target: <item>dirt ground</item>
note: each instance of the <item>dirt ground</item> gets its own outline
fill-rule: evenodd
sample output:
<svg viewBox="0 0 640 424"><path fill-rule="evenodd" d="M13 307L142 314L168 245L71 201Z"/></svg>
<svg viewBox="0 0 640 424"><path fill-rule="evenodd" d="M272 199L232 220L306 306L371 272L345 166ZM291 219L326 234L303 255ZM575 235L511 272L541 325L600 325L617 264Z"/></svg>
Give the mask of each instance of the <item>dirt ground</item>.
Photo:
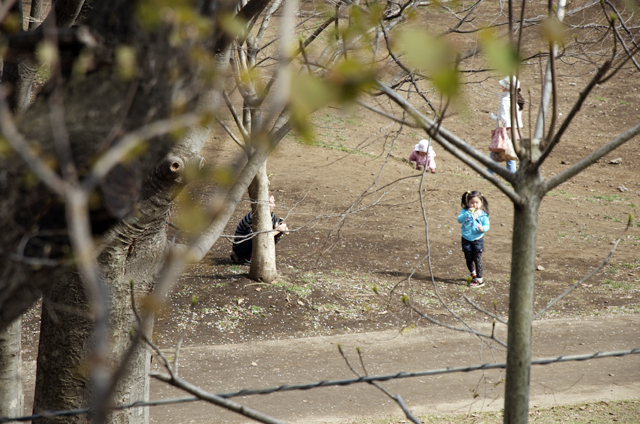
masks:
<svg viewBox="0 0 640 424"><path fill-rule="evenodd" d="M437 173L423 174L405 163L412 149L425 134L406 128L397 134L398 126L355 105L348 113L329 106L311 117L317 135L311 146L295 133L288 134L269 159L268 168L277 205L275 215L285 217L291 232L276 246L280 279L269 285L247 279L248 266L234 265L230 259L231 242L221 238L201 263L191 266L179 280L156 320L154 337L162 348L172 348L182 336L187 347L367 332L434 326L405 307L401 296L408 295L419 310L440 322L456 323L453 313L473 324L493 321L462 297L505 318L507 313L514 208L505 195L436 144ZM541 205L537 238L536 311L599 265L612 248L614 239L623 236L609 264L543 315L540 319L590 317L640 313L640 219L625 230L629 214L640 215L640 137L635 138L568 182L550 192ZM558 174L640 119L640 93L636 87L619 87L614 80L597 88L541 170L545 179ZM489 113L497 111L500 75L472 75L454 114L442 125L482 151L487 151L492 124ZM462 192L479 189L491 203L491 228L486 237L483 259L486 285L480 289L469 289L457 220ZM204 152L209 166L238 165L243 159L239 148L219 129ZM581 69L567 67L560 72L559 81L562 97L558 112L566 114L587 80ZM38 313L35 309L25 320L24 345L25 360L32 360L37 352ZM182 198L205 206L217 200L215 187L202 185L187 189ZM537 66L526 66L521 77L523 88L531 90L527 108L539 98L540 86ZM245 200L239 207L224 233L230 235L250 205ZM637 70L621 70L620 80L637 80ZM525 135L532 128L525 117ZM181 207L176 207L172 219L177 219ZM638 340L627 340L636 347ZM388 104L377 105L392 110Z"/></svg>
<svg viewBox="0 0 640 424"><path fill-rule="evenodd" d="M413 147L426 134L394 123L355 105L348 112L329 106L312 115L315 137L311 146L292 131L269 158L268 169L277 204L276 215L284 217L292 231L277 246L279 281L267 286L247 279L248 267L231 264L229 241L219 240L203 262L190 268L171 295L156 322L158 342L169 347L181 334L192 344L228 343L288 336L304 336L432 325L407 311L400 299L406 293L425 314L445 322L453 322L451 311L467 320L488 321L461 296L465 295L484 308L505 317L507 310L514 207L504 194L437 145L437 173L423 175L405 163ZM539 217L535 310L539 309L602 262L617 237L623 236L610 263L541 318L640 313L640 219L623 234L629 214L640 215L640 141L637 137L548 194L542 204ZM637 70L629 66L610 82L597 86L542 169L544 179L558 174L640 119L640 90L628 81L637 80ZM443 126L482 151L486 151L494 123L488 115L498 110L499 76L484 72L465 76L467 84ZM468 190L480 190L491 203L491 229L485 238L484 268L487 285L480 290L470 290L464 278L468 275L460 245L459 213L461 194ZM587 66L565 60L559 68L559 126L590 77ZM520 77L526 101L524 135L529 136L540 95L541 72L535 59L522 69ZM243 163L243 154L220 128L204 153L211 166ZM185 196L195 204L210 204L216 200L214 188L203 186L191 189ZM225 234L233 234L235 227L250 206L243 202L228 225ZM523 37L523 56L536 52L539 45L534 37ZM423 16L429 25L447 27L445 16ZM366 99L377 107L398 114L388 102ZM544 13L544 5L531 5ZM465 39L455 39L462 48ZM191 306L194 294L199 302Z"/></svg>
<svg viewBox="0 0 640 424"><path fill-rule="evenodd" d="M280 279L270 286L247 279L248 266L233 265L229 257L231 243L220 239L203 262L190 268L175 288L155 325L159 342L167 347L184 333L188 343L201 344L237 342L259 339L379 330L414 325L431 325L408 313L400 298L410 294L420 310L446 323L453 319L438 297L454 312L467 320L489 320L461 297L465 294L485 309L507 315L513 207L508 198L437 145L437 173L423 175L403 162L422 135L406 130L399 135L388 158L392 133L388 122L357 109L346 115L330 107L315 114L313 121L317 129L317 146L304 145L294 133L284 139L267 164L277 204L275 214L284 217L292 231L277 246ZM636 138L552 192L542 202L537 239L536 311L595 268L607 256L616 237L623 236L609 264L548 312L546 318L636 313L640 311L640 221L636 220L624 233L629 214L638 214L640 201L640 141ZM607 118L597 127L590 124L600 112L588 108L542 168L545 179L560 172L629 123L629 113L639 119L640 92L619 92L605 85L597 89L603 96ZM483 260L487 285L479 290L469 290L457 219L461 194L470 189L482 191L491 204L491 230L487 233ZM484 108L485 100L468 91L469 119L450 118L445 125L481 150L487 147L491 122ZM220 135L205 153L210 164L235 160L240 153ZM213 190L205 188L190 191L191 200L202 203L214 201ZM238 222L249 209L248 203L241 203L225 232L231 235ZM495 77L483 83L489 99L497 96ZM562 78L570 98L579 90ZM522 85L535 87L535 79L524 76ZM364 200L352 209L353 203L365 193ZM424 205L424 221L420 200L420 183ZM615 100L625 98L624 107ZM191 306L194 294L199 301ZM424 260L430 247L430 260Z"/></svg>

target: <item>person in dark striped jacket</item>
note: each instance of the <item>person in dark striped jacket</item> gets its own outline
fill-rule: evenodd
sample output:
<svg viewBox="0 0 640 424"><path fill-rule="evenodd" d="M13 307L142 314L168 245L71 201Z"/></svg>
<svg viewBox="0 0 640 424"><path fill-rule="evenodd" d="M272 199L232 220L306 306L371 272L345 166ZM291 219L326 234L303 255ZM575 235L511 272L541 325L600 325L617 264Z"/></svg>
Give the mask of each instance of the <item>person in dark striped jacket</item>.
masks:
<svg viewBox="0 0 640 424"><path fill-rule="evenodd" d="M251 264L252 246L252 238L245 239L253 233L252 228L252 212L249 212L240 222L237 227L235 233L236 237L233 244L231 258L235 263ZM277 244L283 235L288 229L286 223L280 222L273 212L275 208L275 200L273 195L270 195L269 200L269 204L271 213L271 217L274 231L274 241Z"/></svg>

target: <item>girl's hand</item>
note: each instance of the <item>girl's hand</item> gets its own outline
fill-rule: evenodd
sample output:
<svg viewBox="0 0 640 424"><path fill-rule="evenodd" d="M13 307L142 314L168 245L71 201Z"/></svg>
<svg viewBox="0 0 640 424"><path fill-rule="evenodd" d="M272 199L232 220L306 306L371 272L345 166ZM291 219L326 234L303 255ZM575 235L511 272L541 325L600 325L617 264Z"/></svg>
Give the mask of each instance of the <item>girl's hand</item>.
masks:
<svg viewBox="0 0 640 424"><path fill-rule="evenodd" d="M469 208L468 210L472 213L476 212L475 211L475 208Z"/></svg>
<svg viewBox="0 0 640 424"><path fill-rule="evenodd" d="M478 225L478 229L480 232L484 232L483 227L480 225Z"/></svg>

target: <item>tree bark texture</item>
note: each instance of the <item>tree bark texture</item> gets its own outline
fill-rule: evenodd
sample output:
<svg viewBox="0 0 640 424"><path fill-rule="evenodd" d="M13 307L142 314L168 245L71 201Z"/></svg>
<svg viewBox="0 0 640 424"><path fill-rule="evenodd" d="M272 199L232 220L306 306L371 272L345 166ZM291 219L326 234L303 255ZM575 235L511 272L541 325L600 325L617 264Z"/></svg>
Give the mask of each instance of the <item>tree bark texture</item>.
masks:
<svg viewBox="0 0 640 424"><path fill-rule="evenodd" d="M143 190L143 197L136 214L116 226L109 234L113 242L107 246L99 258L101 273L110 290L110 350L109 355L111 368L116 369L120 364L122 354L129 348L131 332L137 325L131 298L132 292L139 310L141 301L153 288L155 279L164 261L167 244L165 227L171 204L180 186L181 172L187 162L200 160L199 155L192 158L170 156L147 181ZM34 403L34 413L51 410L84 408L90 405L91 393L88 383L92 362L92 351L91 340L94 326L78 273L69 273L59 280L53 288L44 297ZM139 346L115 392L113 402L121 404L148 399L148 389L149 353L143 346ZM107 418L106 422L123 424L148 422L148 408L135 408L130 410L113 412ZM86 416L58 418L45 418L35 421L39 423L86 423ZM151 335L151 329L146 327L147 336Z"/></svg>
<svg viewBox="0 0 640 424"><path fill-rule="evenodd" d="M23 386L21 368L22 363L21 352L21 329L22 319L18 318L4 330L0 331L0 416L5 416L14 417L21 416L23 411Z"/></svg>
<svg viewBox="0 0 640 424"><path fill-rule="evenodd" d="M511 278L509 304L507 363L506 374L504 420L504 424L524 424L528 422L528 417L532 339L532 328L535 263L538 211L543 194L540 188L540 175L536 172L529 173L524 169L515 185L517 193L522 196L523 204L514 204L514 222L512 244ZM522 161L521 167L532 167L528 161Z"/></svg>
<svg viewBox="0 0 640 424"><path fill-rule="evenodd" d="M30 16L31 20L30 18L28 29L33 30L37 28L40 25L42 17L42 12L43 0L31 0Z"/></svg>
<svg viewBox="0 0 640 424"><path fill-rule="evenodd" d="M208 82L199 80L200 64L191 62L191 45L177 45L170 41L171 28L162 21L157 28L140 27L135 1L116 0L109 2L85 1L81 15L90 10L85 29L96 44L60 46L60 70L43 89L33 105L22 115L18 124L21 132L41 157L48 160L59 173L53 129L63 126L68 134L73 161L81 178L88 173L93 162L123 135L148 123L200 107L212 111L221 92L213 90L203 104L200 94L209 90ZM78 274L68 266L72 255L68 238L64 204L41 183L34 179L25 163L14 155L0 159L0 325L1 330L44 294L34 411L87 407L91 396L89 381L94 356L92 335L94 324ZM131 331L136 323L131 305L131 283L137 302L152 289L167 248L165 221L172 201L184 181L181 171L188 165L200 166L203 160L198 154L209 133L208 123L201 129L189 128L184 143L177 146L171 136L159 136L141 145L144 153L113 169L101 183L91 202L91 224L95 235L108 243L98 259L102 275L110 290L110 366L117 367L130 342ZM143 348L130 361L112 399L115 404L147 399L149 356ZM119 75L115 55L116 49L123 44L134 49L136 60L136 76L128 81ZM148 412L143 408L111 414L105 422L136 423L148 421ZM73 64L81 50L90 50L94 59L82 77L72 77ZM235 2L208 2L201 10L235 8ZM216 63L229 60L224 42L215 58ZM220 28L214 28L214 35L201 45L211 51ZM39 421L86 422L84 417ZM52 122L52 110L62 111L64 118ZM174 112L175 98L189 99Z"/></svg>
<svg viewBox="0 0 640 424"><path fill-rule="evenodd" d="M200 92L195 69L190 69L187 49L171 46L162 27L157 34L147 33L133 26L134 2L118 1L98 4L107 10L94 11L101 17L90 20L91 30L102 44L95 48L95 67L82 78L58 79L47 84L34 103L16 123L26 139L33 143L41 157L50 159L54 165L57 157L53 137L53 127L64 125L68 133L74 162L80 175L86 174L93 161L119 139L120 135L154 121L170 117L177 86L165 76L170 70L182 76L180 87L191 92ZM0 329L7 325L33 304L50 285L68 271L64 264L70 253L63 203L44 185L34 179L24 162L15 156L8 155L0 159L0 289ZM170 136L153 138L142 145L144 153L124 167L113 170L103 181L91 206L92 227L95 235L102 235L123 216L112 211L132 210L140 196L140 186L175 143ZM115 48L125 40L136 45L138 76L131 80L123 80L118 74L113 58ZM65 122L51 122L51 108L63 110ZM63 104L52 102L57 89Z"/></svg>
<svg viewBox="0 0 640 424"><path fill-rule="evenodd" d="M198 76L198 66L190 61L189 46L173 45L169 39L170 30L162 24L154 30L137 26L135 1L97 2L87 22L87 29L97 44L83 48L91 49L94 59L85 76L72 78L70 70L80 49L61 51L60 74L54 74L34 103L19 119L17 127L42 158L47 159L58 172L55 127L66 129L74 163L81 177L87 175L93 162L123 135L144 125L172 115L175 96L184 92L189 100L183 110L191 110L203 88ZM4 156L0 165L0 305L0 329L6 327L45 292L34 407L35 411L86 407L91 396L88 384L92 366L92 332L94 325L78 275L69 266L70 250L64 204L33 176L23 161L15 156ZM102 180L90 206L92 230L108 244L99 257L103 278L111 290L109 363L115 368L129 343L130 333L135 323L131 306L131 280L138 299L151 289L166 248L165 219L181 179L179 174L189 162L200 163L201 158L190 154L197 149L185 148L166 161L162 160L175 145L174 139L167 135L147 140L142 146L144 153L116 167ZM116 403L145 399L148 386L148 357L144 349L138 349L112 399ZM116 49L123 44L132 47L136 55L136 76L128 80L121 77L114 57ZM118 412L107 418L107 422L126 423L147 421L147 413L143 408L127 412ZM52 122L52 109L62 113L64 118ZM55 422L75 422L68 417ZM87 416L76 419L84 422Z"/></svg>
<svg viewBox="0 0 640 424"><path fill-rule="evenodd" d="M265 160L253 180L249 188L249 195L252 202L253 224L253 230L256 234L253 239L252 244L252 256L249 274L250 278L268 283L274 281L277 277L275 245L269 200L269 182L267 172L267 165Z"/></svg>

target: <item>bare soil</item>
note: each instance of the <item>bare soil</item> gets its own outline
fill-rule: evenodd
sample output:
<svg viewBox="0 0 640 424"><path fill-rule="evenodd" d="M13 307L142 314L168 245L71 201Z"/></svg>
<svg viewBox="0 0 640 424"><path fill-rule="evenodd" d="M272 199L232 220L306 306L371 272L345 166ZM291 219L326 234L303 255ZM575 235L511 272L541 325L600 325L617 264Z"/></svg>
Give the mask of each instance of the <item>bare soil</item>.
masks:
<svg viewBox="0 0 640 424"><path fill-rule="evenodd" d="M436 145L437 174L423 174L405 163L415 144L427 135L417 130L398 126L362 107L354 106L347 111L328 106L311 117L316 134L311 145L295 133L288 134L267 162L277 206L276 214L285 218L292 231L277 246L279 281L269 286L247 279L248 267L230 263L231 244L220 239L202 263L192 266L173 291L156 322L156 334L162 346L171 346L181 334L189 344L213 344L277 338L433 325L409 312L400 298L407 294L420 310L439 321L452 322L452 312L467 320L485 321L490 319L463 299L464 294L483 308L503 316L507 314L512 239L514 206L506 196L443 149ZM550 193L542 203L539 218L535 305L537 311L601 263L617 237L623 236L610 263L541 318L640 313L640 219L624 232L630 214L640 215L640 141L637 137ZM541 170L545 179L557 175L640 120L640 94L635 67L629 66L611 81L596 87ZM499 75L484 72L467 74L462 94L450 109L442 125L481 151L487 151L493 122L488 115L498 109ZM487 285L479 290L469 290L457 219L461 195L468 190L481 190L491 204L491 228L486 237L483 261ZM590 77L591 68L567 57L558 63L559 127ZM521 69L520 81L526 99L524 135L530 136L537 112L542 72L536 58ZM211 166L238 166L246 160L238 148L220 128L204 153ZM204 185L185 193L188 203L210 205L217 201L215 188ZM447 14L428 11L418 20L435 32L457 22ZM540 44L536 31L524 32L522 56L537 54ZM230 235L250 205L242 203L225 230ZM376 98L364 100L397 116L402 115L390 104ZM453 41L459 49L474 47L471 38L453 34ZM530 15L547 13L543 3L527 6ZM392 70L382 67L381 78L392 79ZM464 66L483 68L481 57ZM567 22L579 22L585 15L567 16ZM418 95L412 96L415 105L423 103ZM487 9L485 18L497 11ZM591 9L583 13L601 13Z"/></svg>
<svg viewBox="0 0 640 424"><path fill-rule="evenodd" d="M248 266L234 265L230 259L231 243L221 238L201 263L191 266L177 283L156 319L155 338L162 348L172 348L182 336L186 347L191 347L315 336L403 329L409 327L428 328L434 324L409 311L401 299L406 294L420 311L443 323L454 323L453 313L471 323L489 322L493 319L471 306L462 296L503 317L507 315L512 238L513 206L506 196L437 145L437 174L421 173L405 163L413 147L425 134L406 128L397 134L398 126L358 106L346 112L330 106L311 117L317 133L313 144L307 144L295 132L287 136L267 162L277 206L276 215L285 217L292 231L277 245L278 267L281 277L271 285L248 279ZM540 318L570 318L640 313L640 222L636 220L625 233L629 214L640 215L640 141L637 137L550 193L542 203L539 220L535 304L537 311L604 261L616 237L623 236L610 263ZM557 175L640 119L640 93L636 87L616 85L616 79L597 88L542 169L545 179ZM498 108L498 75L479 74L468 76L469 84L444 127L486 152L493 123L488 114ZM480 189L490 202L492 226L486 237L483 259L486 285L480 289L469 289L457 220L462 192ZM244 160L242 152L219 129L206 149L205 156L211 166L237 166ZM589 77L582 67L566 68L559 73L561 121ZM215 205L218 191L214 186L200 185L183 193L184 203ZM38 313L33 313L25 319L25 360L33 359L36 352ZM539 97L539 68L528 65L520 78L534 105ZM249 211L248 202L243 202L224 232L231 235L240 219ZM627 68L618 78L623 81L637 80L637 72ZM174 216L176 220L183 206L177 206ZM525 134L532 128L526 117Z"/></svg>
<svg viewBox="0 0 640 424"><path fill-rule="evenodd" d="M312 117L317 130L316 145L305 145L295 133L285 138L269 160L268 167L277 204L276 215L285 217L292 232L277 245L278 266L281 277L275 284L262 284L247 278L248 266L234 265L229 258L231 243L220 239L202 263L192 266L175 287L156 323L157 340L168 348L183 333L188 344L214 344L284 337L368 331L431 324L410 314L400 299L406 293L421 310L444 323L453 320L445 306L466 320L489 320L463 299L464 294L484 308L505 317L507 312L514 207L506 196L437 145L437 174L421 174L404 161L422 135L412 130L402 132L394 141L387 121L355 107L348 115L329 107ZM629 215L640 213L640 142L637 137L549 194L542 203L539 221L535 305L536 311L603 262L617 237L623 236L609 264L551 309L543 318L638 313L640 308L640 223L636 219L625 233ZM605 100L593 99L541 170L545 178L557 175L639 117L640 92L619 90L605 85L596 90ZM461 194L468 190L481 190L491 204L491 228L486 237L483 259L486 286L478 290L467 288L468 275L460 245L459 215ZM492 122L484 105L496 103L496 78L482 83L484 97L466 91L467 117L453 116L443 124L481 150L487 147ZM205 153L210 164L238 161L241 152L220 133ZM561 114L578 93L581 78L560 77L567 98L560 106ZM191 201L208 205L216 200L214 189L201 187L187 194ZM231 234L249 206L241 204L225 232ZM535 92L536 78L524 75L521 82ZM366 192L364 199L355 209L351 206Z"/></svg>

